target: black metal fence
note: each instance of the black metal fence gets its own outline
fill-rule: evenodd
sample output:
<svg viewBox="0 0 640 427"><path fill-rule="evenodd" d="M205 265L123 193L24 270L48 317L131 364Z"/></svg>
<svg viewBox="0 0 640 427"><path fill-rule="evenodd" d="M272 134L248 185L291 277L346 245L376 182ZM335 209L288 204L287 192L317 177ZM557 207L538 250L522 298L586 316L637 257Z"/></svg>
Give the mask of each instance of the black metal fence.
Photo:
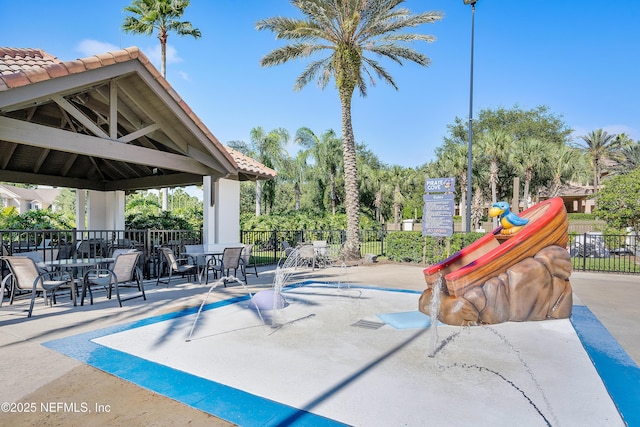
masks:
<svg viewBox="0 0 640 427"><path fill-rule="evenodd" d="M252 230L250 231L241 231L241 242L245 244L253 244L254 246L252 253L256 261L257 265L266 265L276 263L280 260L283 255L286 245L294 247L300 243L318 241L326 241L330 246L341 245L346 241L346 230L292 230L260 231ZM380 255L384 254L384 242L385 230L360 230L360 236L361 254L369 254Z"/></svg>
<svg viewBox="0 0 640 427"><path fill-rule="evenodd" d="M569 251L572 258L574 270L581 271L605 272L635 274L640 274L640 249L638 237L635 233L623 235L604 234L596 232L589 232L585 233L569 233Z"/></svg>
<svg viewBox="0 0 640 427"><path fill-rule="evenodd" d="M145 278L156 277L160 264L158 247L170 247L179 256L183 246L187 244L197 244L202 242L202 231L183 230L73 230L0 230L0 238L2 242L2 255L11 255L33 251L41 253L44 260L51 260L69 258L85 258L108 257L117 249L136 249L144 253L140 258L140 266L143 271Z"/></svg>
<svg viewBox="0 0 640 427"><path fill-rule="evenodd" d="M202 244L202 231L189 230L73 230L0 230L2 245L1 255L9 255L31 251L40 251L45 260L63 258L109 256L115 249L134 248L143 252L140 263L146 278L155 277L159 274L159 258L158 247L171 247L179 257L185 244ZM640 274L640 242L636 234L617 235L588 232L569 234L569 250L575 271L583 271ZM275 231L241 231L241 243L254 244L253 255L258 266L277 263L284 254L283 242L294 248L298 243L323 240L332 245L342 245L346 240L346 232L342 230L279 230ZM398 248L387 243L387 233L383 230L361 230L360 235L361 255L371 254L403 260L402 256L394 258L390 252L397 252ZM457 247L463 233L455 233L449 240L448 246ZM405 249L411 249L408 241L400 245ZM421 249L416 261L424 258ZM420 238L417 246L422 249L422 242ZM463 241L462 247L471 242Z"/></svg>

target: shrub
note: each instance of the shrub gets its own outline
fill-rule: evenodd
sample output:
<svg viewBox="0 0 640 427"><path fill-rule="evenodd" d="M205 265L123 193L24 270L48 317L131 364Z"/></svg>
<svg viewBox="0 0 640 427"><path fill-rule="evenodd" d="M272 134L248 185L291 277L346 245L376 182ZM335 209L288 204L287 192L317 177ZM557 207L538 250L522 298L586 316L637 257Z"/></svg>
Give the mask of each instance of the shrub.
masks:
<svg viewBox="0 0 640 427"><path fill-rule="evenodd" d="M424 237L420 231L397 231L387 234L385 241L385 254L390 260L404 262L423 263L424 256L424 264L429 265L439 262L447 258L451 255L484 235L484 233L454 233L450 238L444 237L434 237L428 236Z"/></svg>

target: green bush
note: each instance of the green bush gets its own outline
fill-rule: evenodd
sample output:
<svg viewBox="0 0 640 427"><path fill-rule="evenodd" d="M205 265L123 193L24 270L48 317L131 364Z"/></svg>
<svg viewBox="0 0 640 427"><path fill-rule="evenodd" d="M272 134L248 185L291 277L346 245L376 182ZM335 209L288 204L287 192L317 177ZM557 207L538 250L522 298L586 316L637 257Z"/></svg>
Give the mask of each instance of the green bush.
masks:
<svg viewBox="0 0 640 427"><path fill-rule="evenodd" d="M0 229L63 229L68 229L72 228L72 224L61 214L48 209L40 210L30 210L20 215L15 207L8 207L0 210Z"/></svg>
<svg viewBox="0 0 640 427"><path fill-rule="evenodd" d="M240 228L244 231L301 230L346 230L347 223L345 214L325 215L320 215L304 210L299 211L295 211L285 214L272 214L262 215L257 217L253 214L242 214L240 220ZM360 220L360 229L367 230L376 230L381 228L379 223L362 214Z"/></svg>
<svg viewBox="0 0 640 427"><path fill-rule="evenodd" d="M597 220L596 215L592 214L582 213L567 213L569 221L592 221Z"/></svg>
<svg viewBox="0 0 640 427"><path fill-rule="evenodd" d="M454 233L450 238L444 237L433 237L429 236L423 237L421 232L417 231L397 231L388 233L385 239L385 254L390 260L402 262L423 263L423 253L424 255L424 265L430 265L442 261L466 246L467 246L484 235L484 233Z"/></svg>
<svg viewBox="0 0 640 427"><path fill-rule="evenodd" d="M178 216L169 211L162 211L159 215L147 214L149 215L135 214L127 214L125 220L125 228L133 230L153 229L160 230L192 230L193 228L192 224L186 219Z"/></svg>

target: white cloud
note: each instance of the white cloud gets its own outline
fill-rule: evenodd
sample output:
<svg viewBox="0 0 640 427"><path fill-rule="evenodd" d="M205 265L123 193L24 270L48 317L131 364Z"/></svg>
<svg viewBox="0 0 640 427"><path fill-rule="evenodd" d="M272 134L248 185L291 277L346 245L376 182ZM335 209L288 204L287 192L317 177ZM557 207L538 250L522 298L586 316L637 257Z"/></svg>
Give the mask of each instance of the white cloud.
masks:
<svg viewBox="0 0 640 427"><path fill-rule="evenodd" d="M191 82L190 77L188 73L183 71L178 71L179 76L184 80L188 82Z"/></svg>
<svg viewBox="0 0 640 427"><path fill-rule="evenodd" d="M86 39L81 41L78 45L76 49L79 52L85 57L103 53L108 52L115 51L120 49L119 47L110 43L97 41L97 40Z"/></svg>
<svg viewBox="0 0 640 427"><path fill-rule="evenodd" d="M161 46L157 43L152 49L148 50L145 49L144 52L151 62L159 69L161 69L161 57L162 59ZM166 50L166 61L167 65L181 62L184 60L179 57L175 48L167 43Z"/></svg>

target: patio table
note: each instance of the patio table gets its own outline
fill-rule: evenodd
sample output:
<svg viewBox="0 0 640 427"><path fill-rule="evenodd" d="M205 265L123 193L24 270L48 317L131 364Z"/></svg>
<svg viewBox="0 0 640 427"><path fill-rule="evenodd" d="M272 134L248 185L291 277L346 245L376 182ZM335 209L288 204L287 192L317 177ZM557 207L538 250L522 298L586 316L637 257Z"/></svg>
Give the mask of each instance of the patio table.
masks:
<svg viewBox="0 0 640 427"><path fill-rule="evenodd" d="M85 268L109 264L114 262L115 258L99 257L93 258L74 258L51 260L39 264L48 268L58 268L58 269L71 272L74 285L71 292L74 306L77 305L76 293L79 284L82 288L83 272Z"/></svg>
<svg viewBox="0 0 640 427"><path fill-rule="evenodd" d="M222 243L202 245L202 251L185 251L182 255L196 259L199 257L203 257L206 259L213 258L217 260L223 255L226 248L235 248L244 247L244 244L237 242L231 243ZM198 281L200 285L202 282L202 277L207 267L207 263L202 264L200 263L196 263L198 270Z"/></svg>

